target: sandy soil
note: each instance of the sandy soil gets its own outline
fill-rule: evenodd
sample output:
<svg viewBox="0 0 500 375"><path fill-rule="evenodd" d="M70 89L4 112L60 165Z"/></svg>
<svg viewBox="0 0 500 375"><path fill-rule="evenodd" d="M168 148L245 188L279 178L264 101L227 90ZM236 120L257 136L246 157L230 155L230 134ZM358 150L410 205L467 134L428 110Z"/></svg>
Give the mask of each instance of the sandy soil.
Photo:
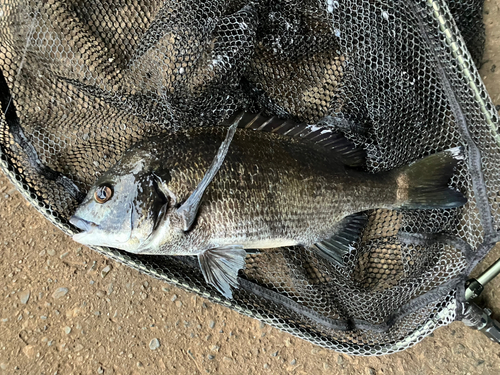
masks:
<svg viewBox="0 0 500 375"><path fill-rule="evenodd" d="M200 374L211 373L234 374L319 374L323 373L356 374L500 374L500 347L487 340L483 334L469 329L459 322L440 329L420 343L404 352L382 357L352 357L325 350L258 322L115 263L75 243L48 222L17 193L4 176L0 176L0 300L0 374ZM481 73L495 104L500 106L500 0L486 1L487 48ZM487 286L482 299L495 309L495 317L500 320L499 278ZM483 269L500 255L500 247L491 252L479 268Z"/></svg>

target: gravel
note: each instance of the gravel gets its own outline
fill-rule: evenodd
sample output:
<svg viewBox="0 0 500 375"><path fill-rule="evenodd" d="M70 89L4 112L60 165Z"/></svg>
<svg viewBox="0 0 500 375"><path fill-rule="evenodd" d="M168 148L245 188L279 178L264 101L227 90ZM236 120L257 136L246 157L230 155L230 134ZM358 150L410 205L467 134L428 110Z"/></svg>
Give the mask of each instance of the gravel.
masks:
<svg viewBox="0 0 500 375"><path fill-rule="evenodd" d="M69 289L64 287L59 287L61 288L56 289L52 295L52 296L54 299L58 299L66 295L69 291Z"/></svg>
<svg viewBox="0 0 500 375"><path fill-rule="evenodd" d="M160 347L160 343L159 339L155 338L154 338L150 341L149 346L149 347L151 350L155 350L158 349Z"/></svg>
<svg viewBox="0 0 500 375"><path fill-rule="evenodd" d="M26 305L30 297L30 291L28 290L27 290L20 292L18 295L19 298L21 303Z"/></svg>
<svg viewBox="0 0 500 375"><path fill-rule="evenodd" d="M108 265L102 269L100 274L102 278L105 278L107 275L111 270L111 267L112 266Z"/></svg>

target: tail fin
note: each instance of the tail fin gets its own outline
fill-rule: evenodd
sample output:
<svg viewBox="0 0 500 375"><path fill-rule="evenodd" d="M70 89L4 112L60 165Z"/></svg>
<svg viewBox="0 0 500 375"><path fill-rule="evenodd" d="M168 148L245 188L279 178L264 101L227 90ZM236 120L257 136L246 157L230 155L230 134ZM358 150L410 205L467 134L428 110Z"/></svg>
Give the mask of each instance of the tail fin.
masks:
<svg viewBox="0 0 500 375"><path fill-rule="evenodd" d="M401 195L400 208L417 209L448 208L460 207L465 204L467 200L462 193L453 189L448 187L448 183L452 176L458 161L463 159L463 148L457 147L445 151L434 154L395 171L398 187L398 191Z"/></svg>

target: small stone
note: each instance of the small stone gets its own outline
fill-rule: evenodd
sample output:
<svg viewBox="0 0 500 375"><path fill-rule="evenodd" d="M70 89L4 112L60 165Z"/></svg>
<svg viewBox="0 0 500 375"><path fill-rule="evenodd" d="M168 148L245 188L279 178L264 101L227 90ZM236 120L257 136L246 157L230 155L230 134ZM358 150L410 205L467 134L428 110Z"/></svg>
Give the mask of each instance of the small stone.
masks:
<svg viewBox="0 0 500 375"><path fill-rule="evenodd" d="M218 345L212 345L210 348L210 350L218 352L220 348Z"/></svg>
<svg viewBox="0 0 500 375"><path fill-rule="evenodd" d="M79 343L75 345L74 350L76 352L80 351L84 348L82 344Z"/></svg>
<svg viewBox="0 0 500 375"><path fill-rule="evenodd" d="M28 290L24 291L23 291L18 294L19 299L22 304L27 304L28 301L30 297L30 291Z"/></svg>
<svg viewBox="0 0 500 375"><path fill-rule="evenodd" d="M54 299L58 299L64 296L69 292L68 288L63 287L59 287L61 288L56 289L52 295L52 296Z"/></svg>
<svg viewBox="0 0 500 375"><path fill-rule="evenodd" d="M98 375L99 374L103 374L104 372L103 368L101 367L100 366L97 370Z"/></svg>
<svg viewBox="0 0 500 375"><path fill-rule="evenodd" d="M312 355L320 353L321 349L319 348L314 348L311 350L311 354L314 354Z"/></svg>
<svg viewBox="0 0 500 375"><path fill-rule="evenodd" d="M290 362L290 365L293 365L291 366L296 365L297 361L298 360L294 359Z"/></svg>
<svg viewBox="0 0 500 375"><path fill-rule="evenodd" d="M376 375L376 370L373 368L369 367L365 369L367 370L366 371L367 375Z"/></svg>
<svg viewBox="0 0 500 375"><path fill-rule="evenodd" d="M224 361L228 362L232 362L232 358L225 356L223 358Z"/></svg>
<svg viewBox="0 0 500 375"><path fill-rule="evenodd" d="M324 370L328 370L330 367L330 365L326 362L323 363L323 368Z"/></svg>
<svg viewBox="0 0 500 375"><path fill-rule="evenodd" d="M160 347L160 343L159 339L155 338L151 340L149 344L149 348L152 350L155 350L159 348Z"/></svg>
<svg viewBox="0 0 500 375"><path fill-rule="evenodd" d="M484 364L486 362L483 360L478 360L476 364L476 366L479 366Z"/></svg>
<svg viewBox="0 0 500 375"><path fill-rule="evenodd" d="M139 368L142 368L143 366L142 362L137 362L136 366Z"/></svg>
<svg viewBox="0 0 500 375"><path fill-rule="evenodd" d="M182 302L181 301L177 301L176 304L176 305L178 308L182 307Z"/></svg>
<svg viewBox="0 0 500 375"><path fill-rule="evenodd" d="M108 294L106 295L111 295L113 293L114 289L113 285L111 282L110 284L108 284L106 293Z"/></svg>
<svg viewBox="0 0 500 375"><path fill-rule="evenodd" d="M112 266L108 265L102 269L100 274L102 278L105 278L107 274L111 271L111 267Z"/></svg>
<svg viewBox="0 0 500 375"><path fill-rule="evenodd" d="M210 360L212 360L216 357L215 356L210 354L206 357Z"/></svg>
<svg viewBox="0 0 500 375"><path fill-rule="evenodd" d="M178 296L174 294L171 298L171 301L174 302L176 301L178 297L176 297Z"/></svg>
<svg viewBox="0 0 500 375"><path fill-rule="evenodd" d="M337 364L342 365L344 363L344 359L342 355L338 355L337 360Z"/></svg>
<svg viewBox="0 0 500 375"><path fill-rule="evenodd" d="M215 323L212 319L210 322L209 320L209 326L212 330L215 326Z"/></svg>
<svg viewBox="0 0 500 375"><path fill-rule="evenodd" d="M273 357L276 357L278 355L278 351L271 353L272 358Z"/></svg>
<svg viewBox="0 0 500 375"><path fill-rule="evenodd" d="M269 364L265 363L263 367L265 368L263 369L269 369L270 365L269 367Z"/></svg>
<svg viewBox="0 0 500 375"><path fill-rule="evenodd" d="M169 292L170 290L170 289L166 287L162 287L162 291L165 292Z"/></svg>
<svg viewBox="0 0 500 375"><path fill-rule="evenodd" d="M0 363L0 369L5 370L6 370L8 366L7 365L6 363Z"/></svg>
<svg viewBox="0 0 500 375"><path fill-rule="evenodd" d="M265 328L266 325L264 324L266 323L260 322L259 327L261 329Z"/></svg>
<svg viewBox="0 0 500 375"><path fill-rule="evenodd" d="M48 251L47 249L47 254L51 256L54 256L55 254L55 250L51 249L49 249Z"/></svg>
<svg viewBox="0 0 500 375"><path fill-rule="evenodd" d="M64 329L64 331L67 335L70 334L71 330L72 329L68 326L67 325Z"/></svg>
<svg viewBox="0 0 500 375"><path fill-rule="evenodd" d="M95 311L94 314L96 316L100 316L101 314L101 312L99 311Z"/></svg>

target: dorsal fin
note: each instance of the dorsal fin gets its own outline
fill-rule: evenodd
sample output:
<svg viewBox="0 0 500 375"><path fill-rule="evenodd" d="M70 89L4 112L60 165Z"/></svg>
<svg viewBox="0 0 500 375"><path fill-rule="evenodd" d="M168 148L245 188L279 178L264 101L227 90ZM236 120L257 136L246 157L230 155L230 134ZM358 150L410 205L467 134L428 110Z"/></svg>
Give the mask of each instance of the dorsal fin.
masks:
<svg viewBox="0 0 500 375"><path fill-rule="evenodd" d="M286 136L297 137L307 140L327 149L332 150L336 153L344 164L351 167L359 167L365 165L365 151L357 147L340 133L334 133L329 128L301 123L297 123L289 119L284 120L277 117L266 117L260 114L244 113L238 127L246 129L252 129L258 131L274 133ZM228 125L232 123L236 117L241 116L241 112L235 114L230 118L222 123Z"/></svg>

